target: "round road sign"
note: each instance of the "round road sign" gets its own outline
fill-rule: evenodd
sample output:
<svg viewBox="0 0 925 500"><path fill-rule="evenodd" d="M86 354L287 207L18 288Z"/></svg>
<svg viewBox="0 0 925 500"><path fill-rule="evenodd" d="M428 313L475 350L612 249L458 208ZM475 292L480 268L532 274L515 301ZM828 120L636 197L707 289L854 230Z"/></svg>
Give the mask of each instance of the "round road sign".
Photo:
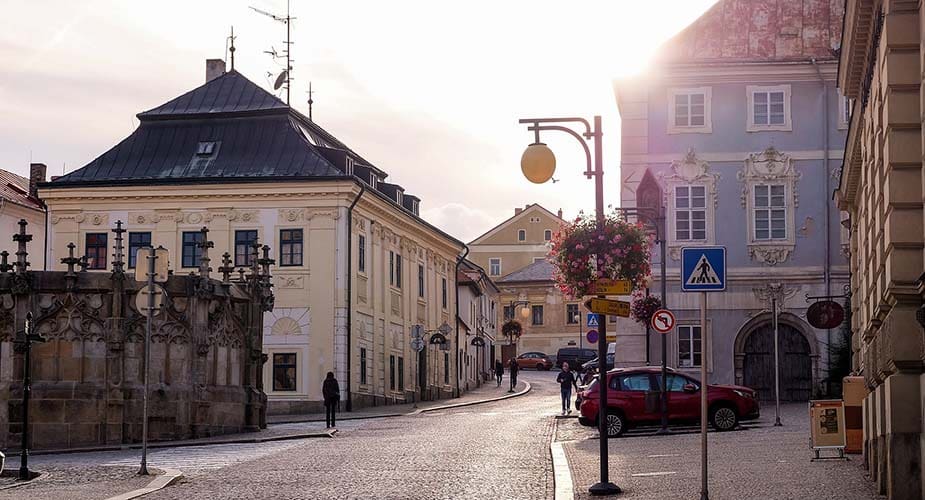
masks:
<svg viewBox="0 0 925 500"><path fill-rule="evenodd" d="M593 329L587 332L587 339L589 343L596 343L598 339L599 335L598 331Z"/></svg>
<svg viewBox="0 0 925 500"><path fill-rule="evenodd" d="M666 309L658 309L653 315L651 321L651 325L658 333L666 334L674 328L676 321L674 314L670 311Z"/></svg>

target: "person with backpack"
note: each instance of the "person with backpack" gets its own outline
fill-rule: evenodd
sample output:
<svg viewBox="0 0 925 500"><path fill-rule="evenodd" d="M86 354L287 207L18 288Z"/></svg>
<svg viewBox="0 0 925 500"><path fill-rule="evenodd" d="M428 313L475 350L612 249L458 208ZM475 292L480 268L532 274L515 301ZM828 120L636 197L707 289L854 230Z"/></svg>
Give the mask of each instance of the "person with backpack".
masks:
<svg viewBox="0 0 925 500"><path fill-rule="evenodd" d="M326 378L323 383L322 391L326 413L326 427L331 428L335 427L335 413L340 400L340 392L338 382L332 372L328 372Z"/></svg>
<svg viewBox="0 0 925 500"><path fill-rule="evenodd" d="M494 373L497 383L497 387L500 387L502 382L504 372L504 368L503 364L500 360L496 360L494 369Z"/></svg>
<svg viewBox="0 0 925 500"><path fill-rule="evenodd" d="M517 374L519 368L515 359L511 358L509 362L509 370L511 383L510 384L510 388L508 392L514 392L515 388L517 384Z"/></svg>

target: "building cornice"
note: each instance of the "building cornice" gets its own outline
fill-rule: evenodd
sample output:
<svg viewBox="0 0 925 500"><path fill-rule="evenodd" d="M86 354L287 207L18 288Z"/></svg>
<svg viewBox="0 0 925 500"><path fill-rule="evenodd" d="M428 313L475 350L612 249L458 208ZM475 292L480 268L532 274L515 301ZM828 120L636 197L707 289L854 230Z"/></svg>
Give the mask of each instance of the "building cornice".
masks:
<svg viewBox="0 0 925 500"><path fill-rule="evenodd" d="M831 60L811 61L811 60L781 62L696 63L686 64L674 64L659 66L645 74L614 82L615 90L619 100L620 87L630 87L657 82L673 86L718 84L727 83L740 83L757 84L766 83L819 82L816 66L825 80L835 81L837 77L837 61Z"/></svg>
<svg viewBox="0 0 925 500"><path fill-rule="evenodd" d="M861 87L869 57L868 47L873 30L875 6L880 4L878 0L846 0L841 49L839 62L838 85L843 95L853 99L860 97Z"/></svg>

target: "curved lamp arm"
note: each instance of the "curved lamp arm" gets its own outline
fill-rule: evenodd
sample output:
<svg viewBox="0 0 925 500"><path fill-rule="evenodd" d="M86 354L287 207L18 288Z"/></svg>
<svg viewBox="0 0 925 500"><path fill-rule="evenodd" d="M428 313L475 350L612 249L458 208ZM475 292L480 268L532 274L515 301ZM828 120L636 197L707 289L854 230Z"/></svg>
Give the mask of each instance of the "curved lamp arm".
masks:
<svg viewBox="0 0 925 500"><path fill-rule="evenodd" d="M583 118L550 118L520 119L519 123L533 124L527 128L535 133L535 143L540 143L540 132L553 130L565 132L577 139L586 153L587 167L585 174L590 179L594 174L592 167L592 156L587 141L593 138L594 134L588 121ZM542 123L563 123L566 122L577 122L583 124L585 128L585 132L581 134L570 128L559 125L539 125Z"/></svg>

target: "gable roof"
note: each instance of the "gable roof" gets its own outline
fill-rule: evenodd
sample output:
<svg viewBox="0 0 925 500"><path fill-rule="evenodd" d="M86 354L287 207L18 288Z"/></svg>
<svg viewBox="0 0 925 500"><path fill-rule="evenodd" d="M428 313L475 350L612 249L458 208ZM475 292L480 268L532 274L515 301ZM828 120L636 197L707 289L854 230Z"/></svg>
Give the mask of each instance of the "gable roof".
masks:
<svg viewBox="0 0 925 500"><path fill-rule="evenodd" d="M841 36L841 20L844 14L844 2L835 0L720 0L705 13L660 48L656 60L665 63L746 62L773 62L817 60L836 60L832 46L838 46Z"/></svg>
<svg viewBox="0 0 925 500"><path fill-rule="evenodd" d="M8 201L29 208L37 210L44 210L44 207L38 199L29 196L29 179L25 178L7 170L0 169L0 199Z"/></svg>
<svg viewBox="0 0 925 500"><path fill-rule="evenodd" d="M534 203L528 205L520 212L507 219L471 241L468 245L476 245L480 244L480 240L483 240L493 235L499 231L504 227L516 221L525 216L530 211L534 209L541 211L550 217L562 223L564 220L538 204Z"/></svg>
<svg viewBox="0 0 925 500"><path fill-rule="evenodd" d="M550 262L544 259L535 262L519 270L505 276L498 280L499 283L536 282L554 281L554 265Z"/></svg>

